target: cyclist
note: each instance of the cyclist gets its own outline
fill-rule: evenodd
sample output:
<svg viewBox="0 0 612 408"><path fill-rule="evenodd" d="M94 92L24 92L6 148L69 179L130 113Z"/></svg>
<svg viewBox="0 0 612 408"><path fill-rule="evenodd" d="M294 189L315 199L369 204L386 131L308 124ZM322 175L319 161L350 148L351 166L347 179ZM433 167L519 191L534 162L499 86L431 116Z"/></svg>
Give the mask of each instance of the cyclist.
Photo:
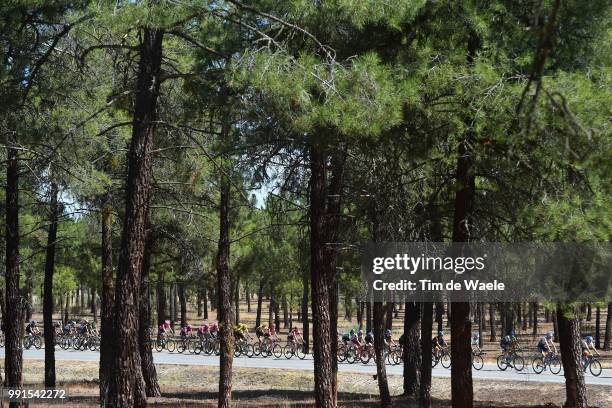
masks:
<svg viewBox="0 0 612 408"><path fill-rule="evenodd" d="M209 335L214 338L218 337L217 336L218 330L219 330L217 322L213 322L209 324Z"/></svg>
<svg viewBox="0 0 612 408"><path fill-rule="evenodd" d="M249 336L247 325L243 323L239 323L235 326L234 330L234 334L237 340L242 340L247 341L247 338L251 338L250 334Z"/></svg>
<svg viewBox="0 0 612 408"><path fill-rule="evenodd" d="M597 355L599 355L594 346L592 336L589 335L581 340L582 357L583 367L584 371L586 371L589 362L589 358L591 354L591 349Z"/></svg>
<svg viewBox="0 0 612 408"><path fill-rule="evenodd" d="M264 337L266 332L268 328L266 323L263 323L256 327L255 332L256 336L258 340L261 340L261 337Z"/></svg>
<svg viewBox="0 0 612 408"><path fill-rule="evenodd" d="M264 331L264 336L270 348L272 348L274 344L275 341L278 340L278 336L276 331L275 324L273 324L269 327L266 327Z"/></svg>
<svg viewBox="0 0 612 408"><path fill-rule="evenodd" d="M359 340L358 334L354 332L356 331L352 329L351 329L349 333L350 335L350 339L351 343L355 346L356 349L360 349L361 347L361 343Z"/></svg>
<svg viewBox="0 0 612 408"><path fill-rule="evenodd" d="M193 330L192 326L189 324L187 324L187 325L181 328L180 333L181 338L184 339L188 336L192 334Z"/></svg>
<svg viewBox="0 0 612 408"><path fill-rule="evenodd" d="M544 361L551 348L551 344L554 351L556 354L557 352L556 347L552 340L554 334L550 331L548 331L544 337L540 338L539 343L538 341L537 347L538 351L542 354L542 357Z"/></svg>
<svg viewBox="0 0 612 408"><path fill-rule="evenodd" d="M432 343L434 354L437 358L438 357L440 356L440 352L447 346L447 344L444 339L444 333L443 331L439 331L437 336L432 339Z"/></svg>
<svg viewBox="0 0 612 408"><path fill-rule="evenodd" d="M39 334L40 334L40 330L39 330L37 321L36 320L32 320L26 327L26 332L28 336L33 336Z"/></svg>
<svg viewBox="0 0 612 408"><path fill-rule="evenodd" d="M384 338L384 344L390 349L395 346L396 346L396 342L392 339L392 332L390 329L386 329L385 331ZM372 332L368 333L371 334L371 333Z"/></svg>
<svg viewBox="0 0 612 408"><path fill-rule="evenodd" d="M472 335L471 345L473 353L475 354L479 354L483 351L480 349L479 342L479 334L478 332L474 332Z"/></svg>
<svg viewBox="0 0 612 408"><path fill-rule="evenodd" d="M346 346L351 339L351 334L348 332L346 332L341 335L341 340Z"/></svg>
<svg viewBox="0 0 612 408"><path fill-rule="evenodd" d="M201 339L203 339L207 337L209 332L209 328L205 321L202 326L199 327L196 334Z"/></svg>
<svg viewBox="0 0 612 408"><path fill-rule="evenodd" d="M300 330L296 327L294 327L290 332L288 335L288 343L296 344L300 344L303 342Z"/></svg>

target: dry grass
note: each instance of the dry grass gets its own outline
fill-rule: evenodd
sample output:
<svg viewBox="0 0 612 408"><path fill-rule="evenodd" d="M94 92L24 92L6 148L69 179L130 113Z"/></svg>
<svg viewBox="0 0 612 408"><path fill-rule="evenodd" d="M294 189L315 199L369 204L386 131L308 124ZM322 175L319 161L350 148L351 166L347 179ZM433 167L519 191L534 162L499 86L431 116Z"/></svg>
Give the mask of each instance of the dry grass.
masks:
<svg viewBox="0 0 612 408"><path fill-rule="evenodd" d="M314 381L312 372L297 370L258 369L236 368L234 372L234 388L233 397L235 406L262 407L314 407L313 392ZM216 393L218 382L217 367L170 365L158 365L157 370L163 397L150 399L150 405L170 407L201 407L216 406ZM477 380L473 383L475 398L479 407L549 407L560 406L564 401L565 392L563 384ZM58 387L67 389L69 401L60 403L65 407L96 407L98 390L97 377L98 364L90 362L66 362L58 362L57 371ZM346 407L378 407L377 382L369 375L343 372L339 374L339 405ZM433 378L432 390L435 407L450 407L450 379ZM612 387L602 386L588 386L589 400L592 406L602 407L612 407ZM43 380L43 361L29 360L25 361L24 382L32 387L40 386ZM393 375L389 379L391 393L396 396L402 394L402 377ZM407 407L416 406L412 400L395 397L395 406Z"/></svg>

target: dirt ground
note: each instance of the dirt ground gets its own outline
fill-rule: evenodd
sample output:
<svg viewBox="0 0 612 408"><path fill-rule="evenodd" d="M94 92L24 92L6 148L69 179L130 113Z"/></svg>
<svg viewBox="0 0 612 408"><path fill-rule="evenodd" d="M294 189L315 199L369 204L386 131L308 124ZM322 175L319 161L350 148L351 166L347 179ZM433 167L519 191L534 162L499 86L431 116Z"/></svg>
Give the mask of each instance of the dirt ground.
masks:
<svg viewBox="0 0 612 408"><path fill-rule="evenodd" d="M235 407L314 407L313 393L313 374L306 371L294 371L267 369L254 369L236 368L234 372L234 383L233 396ZM218 368L202 366L158 365L157 370L163 397L149 399L150 406L179 407L216 407L216 392L218 384ZM474 393L477 407L560 407L566 398L563 384L474 380ZM34 403L29 406L61 405L65 407L97 407L98 379L98 363L62 361L57 364L58 388L66 389L69 400L51 404ZM339 405L345 407L378 407L378 395L377 384L371 375L347 373L339 373ZM435 407L450 407L450 379L433 378L432 395ZM612 387L602 386L588 386L589 403L593 407L612 407ZM43 361L27 360L25 364L24 381L29 389L39 387L43 380ZM402 376L393 375L389 377L391 394L397 396L402 393ZM394 396L394 407L417 407L412 400Z"/></svg>

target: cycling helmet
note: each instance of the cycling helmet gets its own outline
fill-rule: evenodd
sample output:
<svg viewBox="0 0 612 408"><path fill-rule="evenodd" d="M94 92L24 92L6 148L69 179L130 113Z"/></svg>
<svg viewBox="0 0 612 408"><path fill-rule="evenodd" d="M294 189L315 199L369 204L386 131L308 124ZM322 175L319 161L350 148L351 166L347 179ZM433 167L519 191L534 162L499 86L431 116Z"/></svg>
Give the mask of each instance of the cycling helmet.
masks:
<svg viewBox="0 0 612 408"><path fill-rule="evenodd" d="M588 335L590 336L586 336L586 342L589 344L593 342L593 340L592 336Z"/></svg>
<svg viewBox="0 0 612 408"><path fill-rule="evenodd" d="M34 320L30 320L32 321L30 322L33 326L34 325L38 323Z"/></svg>
<svg viewBox="0 0 612 408"><path fill-rule="evenodd" d="M362 336L363 335L363 331L361 330L358 331L358 336Z"/></svg>
<svg viewBox="0 0 612 408"><path fill-rule="evenodd" d="M192 329L192 327L189 323L187 326L188 329Z"/></svg>
<svg viewBox="0 0 612 408"><path fill-rule="evenodd" d="M385 334L388 336L390 336L392 333L390 329L386 329Z"/></svg>
<svg viewBox="0 0 612 408"><path fill-rule="evenodd" d="M371 331L370 330L367 334L367 336L372 336L373 338L373 332Z"/></svg>
<svg viewBox="0 0 612 408"><path fill-rule="evenodd" d="M444 336L444 332L443 331L439 331L438 334L438 336Z"/></svg>
<svg viewBox="0 0 612 408"><path fill-rule="evenodd" d="M549 330L546 334L546 338L549 339L551 339L553 337L553 333L550 331Z"/></svg>
<svg viewBox="0 0 612 408"><path fill-rule="evenodd" d="M355 333L354 329L351 329L349 333L351 334L349 335L354 335Z"/></svg>
<svg viewBox="0 0 612 408"><path fill-rule="evenodd" d="M472 337L474 338L472 339L477 339L479 338L479 334L478 332L474 332Z"/></svg>

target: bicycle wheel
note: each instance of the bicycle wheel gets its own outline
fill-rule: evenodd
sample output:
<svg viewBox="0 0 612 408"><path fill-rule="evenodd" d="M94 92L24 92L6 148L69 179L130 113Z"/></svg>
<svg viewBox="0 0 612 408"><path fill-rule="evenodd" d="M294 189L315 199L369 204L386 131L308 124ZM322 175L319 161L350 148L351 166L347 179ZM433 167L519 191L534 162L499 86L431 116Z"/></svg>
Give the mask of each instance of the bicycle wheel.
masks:
<svg viewBox="0 0 612 408"><path fill-rule="evenodd" d="M497 364L498 368L502 371L504 371L507 369L508 365L505 355L502 354L497 357Z"/></svg>
<svg viewBox="0 0 612 408"><path fill-rule="evenodd" d="M247 344L245 344L245 351L244 349L245 354L248 358L252 358L254 355L254 350L253 345Z"/></svg>
<svg viewBox="0 0 612 408"><path fill-rule="evenodd" d="M472 364L473 368L477 370L481 370L483 368L484 362L482 356L478 355L474 355L472 359Z"/></svg>
<svg viewBox="0 0 612 408"><path fill-rule="evenodd" d="M303 344L299 345L301 346L296 347L296 355L299 359L303 360L305 358L306 354L304 350L305 350L305 345Z"/></svg>
<svg viewBox="0 0 612 408"><path fill-rule="evenodd" d="M30 349L32 345L32 341L29 336L28 336L24 338L23 343L25 349Z"/></svg>
<svg viewBox="0 0 612 408"><path fill-rule="evenodd" d="M397 349L391 353L392 355L393 366L394 365L398 365L401 363L402 359L401 351Z"/></svg>
<svg viewBox="0 0 612 408"><path fill-rule="evenodd" d="M557 356L551 358L549 364L549 368L551 372L552 373L556 375L557 373L558 375L561 370L561 364Z"/></svg>
<svg viewBox="0 0 612 408"><path fill-rule="evenodd" d="M524 368L525 364L524 359L520 356L515 356L513 360L514 369L517 371L522 371Z"/></svg>
<svg viewBox="0 0 612 408"><path fill-rule="evenodd" d="M436 367L439 361L439 358L434 355L432 355L432 368Z"/></svg>
<svg viewBox="0 0 612 408"><path fill-rule="evenodd" d="M37 349L41 349L42 347L42 338L39 336L35 336L33 340L34 347Z"/></svg>
<svg viewBox="0 0 612 408"><path fill-rule="evenodd" d="M155 348L157 352L161 352L164 348L164 341L160 339L155 341Z"/></svg>
<svg viewBox="0 0 612 408"><path fill-rule="evenodd" d="M274 356L277 359L282 357L284 353L283 346L279 344L275 344L272 349L272 353Z"/></svg>
<svg viewBox="0 0 612 408"><path fill-rule="evenodd" d="M451 365L451 358L449 354L444 354L441 359L441 363L444 368L449 369Z"/></svg>
<svg viewBox="0 0 612 408"><path fill-rule="evenodd" d="M346 360L349 364L353 364L356 362L357 356L356 351L354 347L350 347L347 349L346 356Z"/></svg>
<svg viewBox="0 0 612 408"><path fill-rule="evenodd" d="M368 351L367 349L360 353L360 354L359 358L362 363L362 364L366 364L370 361L371 357L369 350Z"/></svg>
<svg viewBox="0 0 612 408"><path fill-rule="evenodd" d="M532 365L533 371L537 374L538 374L542 373L545 367L544 368L544 363L542 358L541 357L537 357L533 359Z"/></svg>
<svg viewBox="0 0 612 408"><path fill-rule="evenodd" d="M175 340L171 339L170 339L166 341L166 349L170 352L174 352L176 348L177 345Z"/></svg>
<svg viewBox="0 0 612 408"><path fill-rule="evenodd" d="M292 348L289 346L287 346L284 351L284 355L286 359L291 359L291 358L293 355L294 354Z"/></svg>
<svg viewBox="0 0 612 408"><path fill-rule="evenodd" d="M346 359L346 347L342 344L338 346L337 355L337 359L340 363L345 361Z"/></svg>
<svg viewBox="0 0 612 408"><path fill-rule="evenodd" d="M589 369L592 375L596 377L597 377L601 374L602 370L602 368L601 364L598 360L594 359L590 362L589 367Z"/></svg>
<svg viewBox="0 0 612 408"><path fill-rule="evenodd" d="M253 354L254 356L258 356L262 355L262 347L260 343L255 343L253 346Z"/></svg>
<svg viewBox="0 0 612 408"><path fill-rule="evenodd" d="M183 353L186 348L186 340L180 340L182 341L178 341L176 345L176 351L179 353Z"/></svg>

